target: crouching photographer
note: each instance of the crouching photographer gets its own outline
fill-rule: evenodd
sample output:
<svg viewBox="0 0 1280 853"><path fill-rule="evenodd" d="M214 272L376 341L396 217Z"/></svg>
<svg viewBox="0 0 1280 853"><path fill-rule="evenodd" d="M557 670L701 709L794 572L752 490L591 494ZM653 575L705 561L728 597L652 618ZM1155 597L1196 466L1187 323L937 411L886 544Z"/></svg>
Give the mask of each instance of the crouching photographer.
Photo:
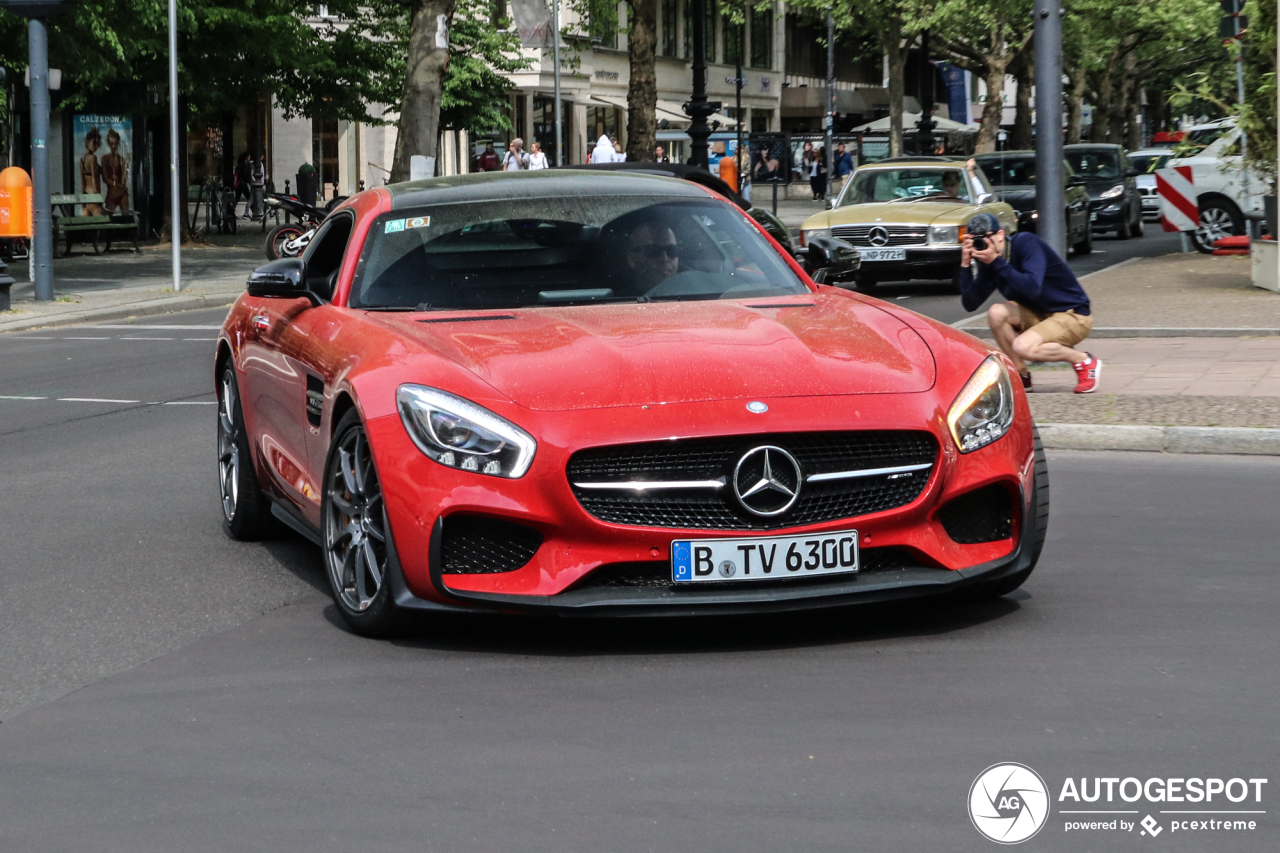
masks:
<svg viewBox="0 0 1280 853"><path fill-rule="evenodd" d="M975 311L997 289L1007 301L993 304L988 312L989 324L998 347L1013 361L1027 390L1033 385L1026 362L1071 362L1078 377L1075 393L1092 393L1097 388L1102 362L1087 352L1074 348L1092 331L1091 301L1063 259L1045 242L1029 231L1007 235L994 215L980 212L969 220L962 246L959 284L965 311Z"/></svg>

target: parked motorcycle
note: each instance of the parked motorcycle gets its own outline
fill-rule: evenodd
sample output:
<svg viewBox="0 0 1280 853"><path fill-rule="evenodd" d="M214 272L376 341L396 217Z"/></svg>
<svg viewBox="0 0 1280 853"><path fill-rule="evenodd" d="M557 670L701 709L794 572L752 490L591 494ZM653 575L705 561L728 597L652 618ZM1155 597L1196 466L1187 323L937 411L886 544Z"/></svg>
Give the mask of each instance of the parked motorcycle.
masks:
<svg viewBox="0 0 1280 853"><path fill-rule="evenodd" d="M265 243L265 252L268 260L297 257L302 254L316 230L327 214L326 210L300 201L297 197L278 193L267 193L265 198L268 208L283 210L297 221L278 225L269 231Z"/></svg>

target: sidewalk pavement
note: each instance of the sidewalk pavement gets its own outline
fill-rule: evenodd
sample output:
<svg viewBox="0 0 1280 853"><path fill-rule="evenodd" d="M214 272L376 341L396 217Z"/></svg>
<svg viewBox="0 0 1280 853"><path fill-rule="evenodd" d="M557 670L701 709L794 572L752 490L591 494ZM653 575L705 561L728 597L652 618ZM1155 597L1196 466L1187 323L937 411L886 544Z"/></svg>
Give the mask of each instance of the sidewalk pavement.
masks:
<svg viewBox="0 0 1280 853"><path fill-rule="evenodd" d="M248 273L265 262L263 234L256 228L235 235L210 237L208 242L182 247L182 288L176 294L173 289L170 245L145 245L139 253L116 251L102 255L84 254L80 245L72 257L54 259L54 301L36 302L26 259L10 264L7 272L18 282L11 288L12 310L0 313L0 332L111 320L231 304L243 290Z"/></svg>

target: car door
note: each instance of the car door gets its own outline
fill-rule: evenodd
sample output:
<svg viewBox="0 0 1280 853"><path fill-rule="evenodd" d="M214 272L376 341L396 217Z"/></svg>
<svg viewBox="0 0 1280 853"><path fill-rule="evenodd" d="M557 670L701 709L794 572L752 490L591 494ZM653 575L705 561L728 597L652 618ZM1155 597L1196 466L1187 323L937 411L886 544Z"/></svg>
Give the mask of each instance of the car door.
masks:
<svg viewBox="0 0 1280 853"><path fill-rule="evenodd" d="M323 398L324 381L312 365L315 360L311 352L316 327L333 309L328 303L354 219L346 212L331 217L320 227L302 258L307 267L308 289L319 297L322 304L314 307L310 299L263 298L256 300L251 315L250 336L246 341L244 363L252 400L261 424L259 435L261 456L273 481L274 491L285 496L318 520L320 484L310 460L309 439L319 427L319 405Z"/></svg>

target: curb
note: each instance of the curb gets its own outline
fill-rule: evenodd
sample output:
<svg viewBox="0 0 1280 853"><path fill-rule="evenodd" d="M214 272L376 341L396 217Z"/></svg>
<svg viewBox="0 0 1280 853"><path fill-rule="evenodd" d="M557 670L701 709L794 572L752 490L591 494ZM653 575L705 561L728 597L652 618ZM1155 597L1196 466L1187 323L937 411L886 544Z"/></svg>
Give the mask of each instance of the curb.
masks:
<svg viewBox="0 0 1280 853"><path fill-rule="evenodd" d="M1202 338L1260 337L1280 336L1280 328L1220 327L1097 327L1092 329L1088 337L1096 339L1181 337ZM989 329L986 325L969 327L957 326L957 329L987 340L994 340Z"/></svg>
<svg viewBox="0 0 1280 853"><path fill-rule="evenodd" d="M234 303L240 294L198 295L182 295L121 305L50 315L16 319L9 321L0 320L0 333L22 331L161 314L173 312L228 306Z"/></svg>
<svg viewBox="0 0 1280 853"><path fill-rule="evenodd" d="M1280 429L1263 428L1069 424L1037 424L1043 445L1046 449L1105 451L1131 451L1194 454L1262 455L1280 456Z"/></svg>

